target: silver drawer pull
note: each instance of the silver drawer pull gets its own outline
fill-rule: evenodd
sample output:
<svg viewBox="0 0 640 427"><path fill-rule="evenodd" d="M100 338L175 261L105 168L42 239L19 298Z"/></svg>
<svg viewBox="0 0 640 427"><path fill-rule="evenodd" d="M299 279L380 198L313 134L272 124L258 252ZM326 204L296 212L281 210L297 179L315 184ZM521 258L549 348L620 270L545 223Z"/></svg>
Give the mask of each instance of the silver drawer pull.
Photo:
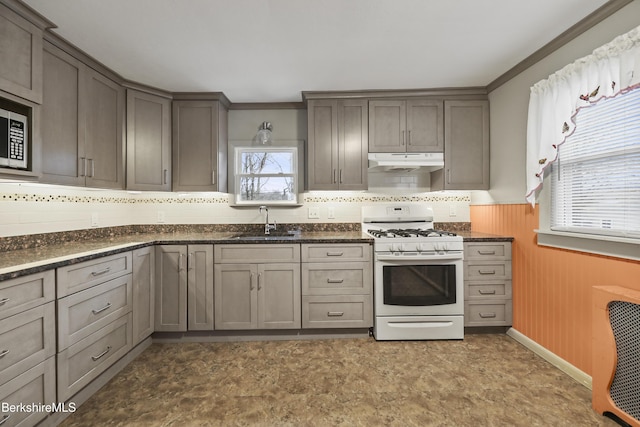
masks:
<svg viewBox="0 0 640 427"><path fill-rule="evenodd" d="M496 313L479 313L479 316L482 318L494 318L496 317Z"/></svg>
<svg viewBox="0 0 640 427"><path fill-rule="evenodd" d="M495 255L495 250L490 251L486 251L478 250L478 254L483 255Z"/></svg>
<svg viewBox="0 0 640 427"><path fill-rule="evenodd" d="M103 307L99 309L93 309L92 312L95 316L96 315L110 308L111 308L112 304L109 302Z"/></svg>
<svg viewBox="0 0 640 427"><path fill-rule="evenodd" d="M11 350L2 350L4 351L0 352L0 358L1 358L7 355L10 351Z"/></svg>
<svg viewBox="0 0 640 427"><path fill-rule="evenodd" d="M0 421L0 425L4 424L7 420L8 421L11 416L10 414L5 414Z"/></svg>
<svg viewBox="0 0 640 427"><path fill-rule="evenodd" d="M478 291L480 295L495 295L496 293L496 291L494 290L480 290Z"/></svg>
<svg viewBox="0 0 640 427"><path fill-rule="evenodd" d="M327 256L343 256L343 252L327 252Z"/></svg>
<svg viewBox="0 0 640 427"><path fill-rule="evenodd" d="M327 313L328 317L340 317L344 315L344 312L329 312Z"/></svg>
<svg viewBox="0 0 640 427"><path fill-rule="evenodd" d="M104 269L99 271L95 271L90 274L95 277L98 276L102 275L109 272L111 268L112 267L107 267Z"/></svg>
<svg viewBox="0 0 640 427"><path fill-rule="evenodd" d="M103 352L96 356L93 356L91 357L93 361L97 361L98 360L104 356L110 351L112 347L111 346L107 346L107 348Z"/></svg>
<svg viewBox="0 0 640 427"><path fill-rule="evenodd" d="M496 271L494 270L479 270L479 274L484 275L495 275L496 273Z"/></svg>
<svg viewBox="0 0 640 427"><path fill-rule="evenodd" d="M3 305L10 301L10 298L6 297L1 299L0 300L0 305Z"/></svg>
<svg viewBox="0 0 640 427"><path fill-rule="evenodd" d="M327 283L343 283L344 281L344 279L334 279L328 278L327 281Z"/></svg>

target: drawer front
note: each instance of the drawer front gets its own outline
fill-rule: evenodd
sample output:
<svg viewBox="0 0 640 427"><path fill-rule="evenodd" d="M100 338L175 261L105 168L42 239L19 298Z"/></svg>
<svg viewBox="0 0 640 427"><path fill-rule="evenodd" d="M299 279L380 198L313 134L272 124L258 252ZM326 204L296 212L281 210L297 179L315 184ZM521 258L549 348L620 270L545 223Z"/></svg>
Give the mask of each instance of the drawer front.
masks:
<svg viewBox="0 0 640 427"><path fill-rule="evenodd" d="M57 355L58 377L58 401L64 401L71 397L124 355L132 348L132 321L131 312L104 327L98 331L61 352Z"/></svg>
<svg viewBox="0 0 640 427"><path fill-rule="evenodd" d="M496 280L511 279L511 261L464 261L464 272L465 280Z"/></svg>
<svg viewBox="0 0 640 427"><path fill-rule="evenodd" d="M510 326L512 323L512 302L509 300L492 300L494 301L473 302L469 301L465 302L465 326Z"/></svg>
<svg viewBox="0 0 640 427"><path fill-rule="evenodd" d="M126 275L58 300L58 352L95 332L109 323L132 310L132 275Z"/></svg>
<svg viewBox="0 0 640 427"><path fill-rule="evenodd" d="M326 295L371 294L372 282L372 267L370 262L350 262L346 263L336 263L332 264L322 263L302 263L302 295Z"/></svg>
<svg viewBox="0 0 640 427"><path fill-rule="evenodd" d="M353 261L371 261L371 246L368 244L302 244L302 262L325 262L327 263Z"/></svg>
<svg viewBox="0 0 640 427"><path fill-rule="evenodd" d="M0 282L0 319L2 319L54 300L55 296L55 269L43 272L24 276Z"/></svg>
<svg viewBox="0 0 640 427"><path fill-rule="evenodd" d="M511 260L511 242L466 242L464 245L464 253L465 259L470 260Z"/></svg>
<svg viewBox="0 0 640 427"><path fill-rule="evenodd" d="M465 281L465 299L490 299L503 298L510 299L512 296L512 288L510 280L497 280L493 281Z"/></svg>
<svg viewBox="0 0 640 427"><path fill-rule="evenodd" d="M132 272L132 252L127 252L63 267L57 269L57 293L58 298L83 290L112 279Z"/></svg>
<svg viewBox="0 0 640 427"><path fill-rule="evenodd" d="M49 405L56 402L55 365L55 358L51 357L15 378L0 387L0 400L3 404L14 405L31 403L45 405ZM32 426L48 416L47 412L3 412L0 415L0 420L2 427L13 426Z"/></svg>
<svg viewBox="0 0 640 427"><path fill-rule="evenodd" d="M215 263L249 263L294 262L300 262L300 244L262 244L258 245L244 244L234 244L232 245L214 245L214 259Z"/></svg>
<svg viewBox="0 0 640 427"><path fill-rule="evenodd" d="M4 383L47 359L55 354L55 302L50 302L46 304L32 309L3 320L0 324L0 384Z"/></svg>
<svg viewBox="0 0 640 427"><path fill-rule="evenodd" d="M302 328L367 328L373 326L372 299L370 295L347 295L343 296L302 296Z"/></svg>

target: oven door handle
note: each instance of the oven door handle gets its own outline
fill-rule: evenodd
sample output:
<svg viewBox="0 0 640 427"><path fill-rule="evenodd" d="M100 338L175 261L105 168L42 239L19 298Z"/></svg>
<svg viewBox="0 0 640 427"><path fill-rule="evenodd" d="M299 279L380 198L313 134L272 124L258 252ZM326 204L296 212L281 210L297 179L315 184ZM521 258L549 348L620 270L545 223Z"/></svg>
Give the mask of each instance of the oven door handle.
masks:
<svg viewBox="0 0 640 427"><path fill-rule="evenodd" d="M424 261L429 261L452 260L463 260L462 252L456 252L451 254L439 255L429 255L423 256L419 255L413 256L405 256L383 255L376 255L376 260L381 261L394 261L401 262Z"/></svg>

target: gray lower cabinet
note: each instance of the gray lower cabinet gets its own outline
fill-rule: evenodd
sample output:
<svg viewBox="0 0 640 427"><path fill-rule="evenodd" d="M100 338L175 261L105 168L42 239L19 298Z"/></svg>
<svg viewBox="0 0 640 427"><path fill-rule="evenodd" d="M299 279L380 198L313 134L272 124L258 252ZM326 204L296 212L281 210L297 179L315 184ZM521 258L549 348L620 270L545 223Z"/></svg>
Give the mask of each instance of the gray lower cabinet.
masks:
<svg viewBox="0 0 640 427"><path fill-rule="evenodd" d="M489 190L489 102L485 100L446 100L444 104L444 156L445 168L431 173L431 190Z"/></svg>
<svg viewBox="0 0 640 427"><path fill-rule="evenodd" d="M464 314L465 326L512 326L512 299L511 242L464 242L464 248L465 257L464 268L465 310Z"/></svg>
<svg viewBox="0 0 640 427"><path fill-rule="evenodd" d="M154 329L155 287L155 252L153 246L143 247L132 251L133 284L133 295L132 299L133 305L133 323L132 327L133 333L133 345L136 345L153 333Z"/></svg>
<svg viewBox="0 0 640 427"><path fill-rule="evenodd" d="M133 190L171 191L171 102L169 98L132 89L127 89L127 147L126 154L127 166L126 189Z"/></svg>
<svg viewBox="0 0 640 427"><path fill-rule="evenodd" d="M272 245L215 245L215 330L284 329L299 329L301 325L300 302L300 244L286 245L276 244Z"/></svg>
<svg viewBox="0 0 640 427"><path fill-rule="evenodd" d="M156 247L156 259L155 331L182 332L189 330L212 330L214 321L213 312L213 245L162 245Z"/></svg>

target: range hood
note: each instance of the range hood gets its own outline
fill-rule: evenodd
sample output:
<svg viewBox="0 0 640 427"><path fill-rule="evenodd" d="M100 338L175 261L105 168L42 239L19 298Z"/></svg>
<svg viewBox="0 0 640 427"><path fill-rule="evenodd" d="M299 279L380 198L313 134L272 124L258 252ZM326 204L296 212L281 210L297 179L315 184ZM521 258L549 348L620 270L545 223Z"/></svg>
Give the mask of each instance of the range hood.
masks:
<svg viewBox="0 0 640 427"><path fill-rule="evenodd" d="M369 170L374 171L400 171L398 170L410 171L420 169L429 172L444 168L444 157L443 153L368 153L369 166Z"/></svg>

